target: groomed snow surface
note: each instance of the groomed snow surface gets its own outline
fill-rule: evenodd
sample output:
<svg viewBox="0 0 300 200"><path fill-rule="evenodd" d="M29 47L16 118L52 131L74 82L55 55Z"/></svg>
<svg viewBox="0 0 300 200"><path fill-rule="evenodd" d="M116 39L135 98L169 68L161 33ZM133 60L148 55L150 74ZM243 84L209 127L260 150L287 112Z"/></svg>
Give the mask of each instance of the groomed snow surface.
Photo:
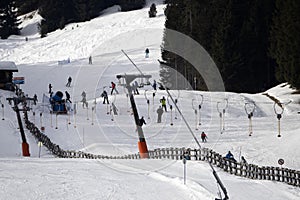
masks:
<svg viewBox="0 0 300 200"><path fill-rule="evenodd" d="M138 153L137 143L138 139L133 117L125 90L121 85L116 86L120 94L109 95L110 102L114 102L118 109L118 115L110 116L107 112L107 105L102 103L101 93L104 89L110 94L110 81L118 82L116 74L139 74L136 69L120 50L123 49L142 71L154 77L149 81L159 80L159 65L157 61L160 57L164 23L165 18L163 13L164 5L157 5L158 12L156 18L148 18L149 2L147 8L129 12L118 12L117 6L107 10L99 17L88 22L68 25L64 30L58 30L41 39L37 33L36 25L40 18L35 12L32 19L24 21L22 36L12 36L7 40L0 40L0 61L15 61L20 71L13 76L25 76L25 84L20 87L30 96L37 94L40 103L31 107L36 116L31 111L28 116L38 127L45 126L45 134L55 143L65 150L73 150L105 155L121 155ZM109 160L63 159L55 158L42 146L40 159L39 150L36 139L25 129L31 157L22 157L21 139L15 114L5 98L15 96L11 92L0 90L1 101L4 105L4 111L0 108L1 115L6 120L0 120L1 133L0 148L0 198L13 200L22 199L150 199L192 199L211 200L218 196L219 191L211 169L206 162L187 161L187 180L184 186L182 161L145 159L141 160ZM178 105L199 141L201 132L205 131L208 136L208 143L201 143L202 147L210 148L224 155L230 150L238 161L243 154L248 162L262 166L278 166L277 162L280 157L285 160L284 167L300 170L300 148L299 144L300 116L299 95L292 94L293 90L286 84L282 84L265 92L285 103L281 123L281 138L277 138L278 128L273 101L263 94L243 94L216 92L182 91L170 91L174 98L178 98ZM168 94L162 90L157 91L153 101L151 85L139 89L140 95L134 95L140 117L144 116L147 123L143 128L149 149L173 147L198 148L179 114L172 112L173 127L171 124L171 110L163 114L162 123L158 124L156 110L159 105L159 99ZM279 182L252 180L228 174L216 168L219 175L228 192L230 199L243 200L281 200L286 199L293 200L300 199L300 189ZM47 106L42 104L43 94L48 95L48 83L53 85L53 91L68 91L71 95L71 99L78 109L76 115L58 115L56 125L56 115L51 115ZM255 102L255 109L253 119L253 135L249 137L248 127L249 123L244 106L248 102ZM217 104L222 108L225 103L225 97L228 101L225 117L225 132L220 135L220 121ZM201 110L201 125L195 131L196 123L193 105L197 107L201 99L203 94L203 102ZM83 108L80 101L82 91L86 91L90 109ZM58 61L69 59L71 63L58 66ZM70 75L73 79L71 86L67 88L65 84ZM150 57L145 59L144 50L150 48ZM91 54L94 64L88 65L88 58ZM150 100L149 109L146 101L146 96ZM96 113L91 113L93 106ZM276 107L276 111L281 112L280 108Z"/></svg>

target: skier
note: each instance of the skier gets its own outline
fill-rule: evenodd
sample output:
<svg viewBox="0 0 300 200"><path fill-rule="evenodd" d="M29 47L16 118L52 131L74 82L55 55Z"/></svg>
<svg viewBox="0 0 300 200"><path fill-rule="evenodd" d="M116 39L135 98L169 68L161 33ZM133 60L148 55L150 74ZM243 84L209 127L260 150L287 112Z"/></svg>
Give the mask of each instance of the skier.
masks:
<svg viewBox="0 0 300 200"><path fill-rule="evenodd" d="M158 117L157 122L157 123L161 123L161 119L163 112L163 110L161 106L160 105L158 109L157 110Z"/></svg>
<svg viewBox="0 0 300 200"><path fill-rule="evenodd" d="M186 149L188 150L184 151L183 155L183 159L184 158L187 160L191 160L190 153L190 149Z"/></svg>
<svg viewBox="0 0 300 200"><path fill-rule="evenodd" d="M244 157L243 155L241 158L241 164L246 165L248 164L245 158Z"/></svg>
<svg viewBox="0 0 300 200"><path fill-rule="evenodd" d="M112 90L111 91L111 96L113 93L114 90L118 95L119 93L116 88L116 84L113 82L111 82L111 86Z"/></svg>
<svg viewBox="0 0 300 200"><path fill-rule="evenodd" d="M92 56L89 56L89 64L92 64Z"/></svg>
<svg viewBox="0 0 300 200"><path fill-rule="evenodd" d="M66 91L65 90L66 98L66 102L72 103L72 101L70 99L70 94Z"/></svg>
<svg viewBox="0 0 300 200"><path fill-rule="evenodd" d="M163 96L161 100L160 98L160 104L161 102L162 106L165 110L165 112L167 112L166 101L165 97Z"/></svg>
<svg viewBox="0 0 300 200"><path fill-rule="evenodd" d="M87 108L88 106L88 104L86 98L86 94L84 90L81 95L82 97L81 103L82 102L83 103L82 106L84 109L84 104Z"/></svg>
<svg viewBox="0 0 300 200"><path fill-rule="evenodd" d="M149 58L149 54L150 52L148 48L146 48L145 53L145 58Z"/></svg>
<svg viewBox="0 0 300 200"><path fill-rule="evenodd" d="M235 162L237 161L235 160L233 155L229 150L227 154L226 153L225 159L231 160Z"/></svg>
<svg viewBox="0 0 300 200"><path fill-rule="evenodd" d="M207 140L207 135L203 132L202 131L201 136L202 142L206 142L207 141L206 138Z"/></svg>
<svg viewBox="0 0 300 200"><path fill-rule="evenodd" d="M118 111L117 113L118 110L114 103L112 103L112 110L114 114L114 115L118 115Z"/></svg>
<svg viewBox="0 0 300 200"><path fill-rule="evenodd" d="M142 127L144 123L146 126L146 123L143 116L142 116L140 120L139 118L139 125Z"/></svg>
<svg viewBox="0 0 300 200"><path fill-rule="evenodd" d="M49 90L49 94L53 93L52 92L52 85L50 83L48 86Z"/></svg>
<svg viewBox="0 0 300 200"><path fill-rule="evenodd" d="M72 79L70 76L68 79L67 85L66 83L66 87L70 87L70 86Z"/></svg>
<svg viewBox="0 0 300 200"><path fill-rule="evenodd" d="M34 94L33 101L34 101L34 105L36 105L38 101L37 96L38 95Z"/></svg>
<svg viewBox="0 0 300 200"><path fill-rule="evenodd" d="M100 96L104 98L103 103L104 105L106 100L107 104L109 104L108 97L108 95L106 91L104 90L102 94L100 94L102 95Z"/></svg>
<svg viewBox="0 0 300 200"><path fill-rule="evenodd" d="M137 87L138 89L138 84L136 80L132 85L133 86L131 86L133 91L135 95L137 94L138 96L139 93Z"/></svg>
<svg viewBox="0 0 300 200"><path fill-rule="evenodd" d="M152 86L154 90L157 90L157 85L156 80L154 80Z"/></svg>

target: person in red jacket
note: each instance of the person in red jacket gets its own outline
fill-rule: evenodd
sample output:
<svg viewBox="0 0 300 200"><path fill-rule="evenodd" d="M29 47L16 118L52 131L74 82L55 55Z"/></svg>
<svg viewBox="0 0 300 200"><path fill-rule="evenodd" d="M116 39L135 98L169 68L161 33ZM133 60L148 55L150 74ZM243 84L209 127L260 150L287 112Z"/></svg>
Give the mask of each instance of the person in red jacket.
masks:
<svg viewBox="0 0 300 200"><path fill-rule="evenodd" d="M111 82L111 86L112 90L111 91L111 96L113 93L114 90L118 95L119 93L116 88L116 84L113 82Z"/></svg>
<svg viewBox="0 0 300 200"><path fill-rule="evenodd" d="M203 132L202 131L201 136L202 142L207 142L207 141L206 138L207 140L207 135Z"/></svg>

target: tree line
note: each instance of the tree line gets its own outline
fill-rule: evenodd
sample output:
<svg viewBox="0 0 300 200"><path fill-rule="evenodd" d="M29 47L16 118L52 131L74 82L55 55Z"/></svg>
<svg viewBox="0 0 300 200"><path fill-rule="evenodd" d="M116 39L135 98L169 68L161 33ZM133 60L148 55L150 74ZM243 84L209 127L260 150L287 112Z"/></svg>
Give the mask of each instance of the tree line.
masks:
<svg viewBox="0 0 300 200"><path fill-rule="evenodd" d="M70 23L87 21L99 16L103 10L114 5L120 5L122 11L127 11L142 8L145 4L145 0L77 0L1 0L0 5L0 35L2 39L6 39L8 37L13 34L19 34L18 22L17 17L19 15L25 14L35 10L38 10L43 19L40 24L39 28L41 37L45 37L48 33L53 31L59 28L62 29L66 26L65 25Z"/></svg>
<svg viewBox="0 0 300 200"><path fill-rule="evenodd" d="M300 1L294 0L193 0L186 1L177 0L166 0L167 5L165 11L166 18L165 27L185 34L197 41L210 55L216 64L220 72L223 79L226 91L241 92L258 92L263 91L281 82L287 82L296 88L300 88L300 41L299 33L300 15L298 14L300 10ZM168 36L165 31L162 47L162 58L165 65L162 65L161 72L162 81L167 82L170 75L168 67L175 69L184 76L190 84L198 89L205 90L207 89L202 77L192 65L179 56L171 52L164 50L163 46ZM186 44L182 44L182 48L189 48ZM198 82L194 84L195 77Z"/></svg>

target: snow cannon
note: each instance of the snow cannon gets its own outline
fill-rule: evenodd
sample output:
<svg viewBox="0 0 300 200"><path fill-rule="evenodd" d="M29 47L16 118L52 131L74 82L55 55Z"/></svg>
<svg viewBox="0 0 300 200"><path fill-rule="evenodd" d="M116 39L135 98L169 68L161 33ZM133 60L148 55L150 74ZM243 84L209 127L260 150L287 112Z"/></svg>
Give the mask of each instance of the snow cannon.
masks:
<svg viewBox="0 0 300 200"><path fill-rule="evenodd" d="M62 101L63 95L64 94L60 91L55 92L57 93L52 97L52 100L58 102Z"/></svg>
<svg viewBox="0 0 300 200"><path fill-rule="evenodd" d="M52 111L55 113L60 114L66 114L67 112L66 106L65 104L65 100L63 98L63 93L61 91L57 91L55 95L54 96L50 98L50 102L52 107Z"/></svg>

